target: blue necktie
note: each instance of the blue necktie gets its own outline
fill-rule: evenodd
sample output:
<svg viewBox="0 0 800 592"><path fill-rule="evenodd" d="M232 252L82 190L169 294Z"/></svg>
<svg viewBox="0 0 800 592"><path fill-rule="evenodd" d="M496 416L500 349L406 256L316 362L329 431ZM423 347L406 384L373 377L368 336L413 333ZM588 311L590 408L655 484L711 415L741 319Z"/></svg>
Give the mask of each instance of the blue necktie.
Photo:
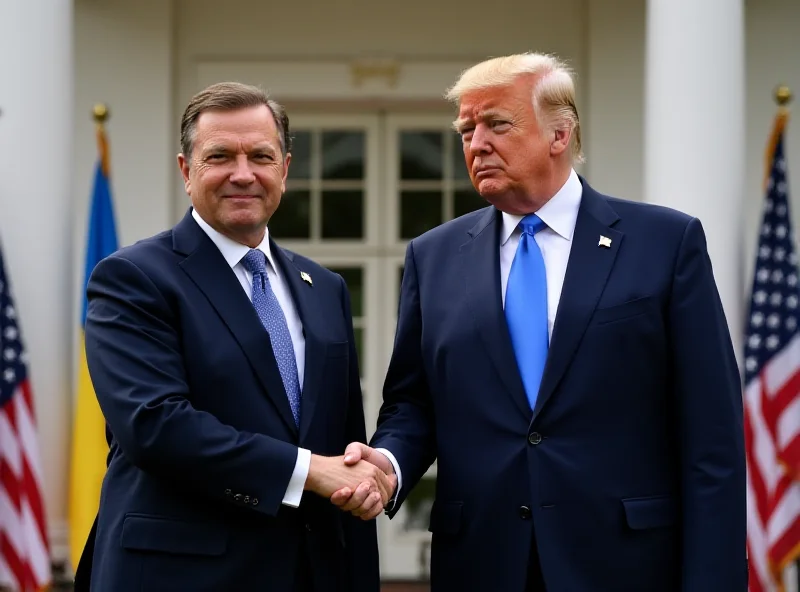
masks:
<svg viewBox="0 0 800 592"><path fill-rule="evenodd" d="M517 250L508 277L505 300L505 314L517 363L531 408L534 409L548 353L548 325L547 286L544 260L534 237L537 232L546 226L536 214L531 214L522 219L520 225L522 232Z"/></svg>
<svg viewBox="0 0 800 592"><path fill-rule="evenodd" d="M252 297L252 303L262 324L269 334L274 354L296 424L299 426L300 398L300 389L296 361L293 344L284 313L271 287L266 270L266 257L264 253L255 249L251 249L242 260L243 266L253 274Z"/></svg>

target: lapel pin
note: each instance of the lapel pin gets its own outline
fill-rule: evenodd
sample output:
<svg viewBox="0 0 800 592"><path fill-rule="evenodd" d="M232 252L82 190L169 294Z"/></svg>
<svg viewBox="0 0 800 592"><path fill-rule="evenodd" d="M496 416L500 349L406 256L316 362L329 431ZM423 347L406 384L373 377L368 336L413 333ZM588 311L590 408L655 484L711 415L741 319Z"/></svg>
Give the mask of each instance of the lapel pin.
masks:
<svg viewBox="0 0 800 592"><path fill-rule="evenodd" d="M605 236L601 235L599 241L598 246L603 246L601 247L610 248L611 246L611 239Z"/></svg>
<svg viewBox="0 0 800 592"><path fill-rule="evenodd" d="M302 280L313 286L313 283L311 278L309 274L303 271L300 272L301 278Z"/></svg>

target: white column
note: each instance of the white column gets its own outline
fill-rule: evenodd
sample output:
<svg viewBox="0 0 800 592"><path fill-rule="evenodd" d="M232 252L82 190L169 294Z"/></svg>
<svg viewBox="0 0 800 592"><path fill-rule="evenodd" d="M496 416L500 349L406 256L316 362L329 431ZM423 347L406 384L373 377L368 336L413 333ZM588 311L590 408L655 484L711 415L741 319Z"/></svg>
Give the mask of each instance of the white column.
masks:
<svg viewBox="0 0 800 592"><path fill-rule="evenodd" d="M743 286L741 270L742 252L741 211L745 180L744 168L745 134L744 103L745 99L744 0L647 0L647 12L645 119L645 200L672 207L698 217L706 232L714 272L738 357L742 344Z"/></svg>
<svg viewBox="0 0 800 592"><path fill-rule="evenodd" d="M72 242L71 173L73 98L73 0L25 0L2 2L0 6L0 177L0 239L21 323L21 334L29 355L29 368L35 400L46 512L54 553L59 554L58 545L65 543L66 488L71 410L72 373L71 369L73 322L77 314L72 295Z"/></svg>

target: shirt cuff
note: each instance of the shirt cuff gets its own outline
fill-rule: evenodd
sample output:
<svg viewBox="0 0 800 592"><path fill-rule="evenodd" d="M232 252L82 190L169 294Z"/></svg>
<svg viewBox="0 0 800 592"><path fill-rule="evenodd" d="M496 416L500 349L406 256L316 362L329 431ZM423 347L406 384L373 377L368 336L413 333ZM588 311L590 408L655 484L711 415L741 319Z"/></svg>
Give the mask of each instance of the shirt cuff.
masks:
<svg viewBox="0 0 800 592"><path fill-rule="evenodd" d="M376 448L375 451L382 453L389 460L393 467L397 478L397 486L386 508L388 510L393 509L397 495L402 487L402 474L398 463L394 455L389 450L382 448Z"/></svg>
<svg viewBox="0 0 800 592"><path fill-rule="evenodd" d="M298 453L295 466L284 497L282 501L283 504L295 508L299 507L310 467L311 451L303 448L298 448Z"/></svg>

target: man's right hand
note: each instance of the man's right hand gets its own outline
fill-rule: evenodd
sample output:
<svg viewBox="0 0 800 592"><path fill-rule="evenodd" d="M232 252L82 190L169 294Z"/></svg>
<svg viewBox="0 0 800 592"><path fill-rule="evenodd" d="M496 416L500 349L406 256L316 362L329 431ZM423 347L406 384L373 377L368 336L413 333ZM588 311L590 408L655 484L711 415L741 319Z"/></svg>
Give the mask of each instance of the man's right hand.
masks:
<svg viewBox="0 0 800 592"><path fill-rule="evenodd" d="M353 442L345 449L344 463L350 466L365 462L371 463L387 475L391 485L389 496L378 508L366 487L345 487L338 490L331 496L331 502L341 509L365 520L375 518L394 494L397 483L397 478L392 464L384 454L362 443Z"/></svg>
<svg viewBox="0 0 800 592"><path fill-rule="evenodd" d="M371 497L378 504L378 514L391 497L394 491L396 483L396 477L387 475L386 471L365 460L349 461L344 457L328 457L312 454L309 470L304 489L314 492L325 498L330 498L335 492L343 490L358 491L363 494L363 498ZM393 473L390 465L389 472Z"/></svg>

